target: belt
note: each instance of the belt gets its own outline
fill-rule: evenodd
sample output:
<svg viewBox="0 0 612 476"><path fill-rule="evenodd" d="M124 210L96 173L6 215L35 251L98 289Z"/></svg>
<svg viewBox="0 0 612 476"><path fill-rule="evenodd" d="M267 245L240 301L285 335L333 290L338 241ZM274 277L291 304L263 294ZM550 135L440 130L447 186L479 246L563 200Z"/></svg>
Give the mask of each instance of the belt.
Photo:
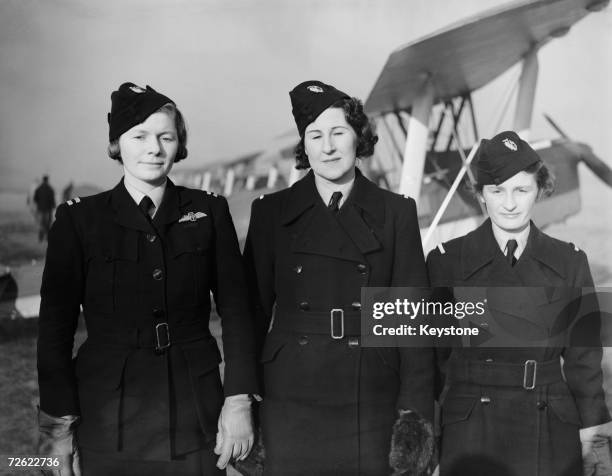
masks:
<svg viewBox="0 0 612 476"><path fill-rule="evenodd" d="M199 320L180 324L171 324L167 322L151 323L151 325L137 328L117 328L88 323L88 340L108 346L133 349L142 348L153 348L157 352L163 352L173 344L181 344L200 340L211 336L208 326L208 321Z"/></svg>
<svg viewBox="0 0 612 476"><path fill-rule="evenodd" d="M537 386L555 383L563 380L559 359L541 362L533 360L526 360L523 364L501 363L494 363L472 360L451 359L449 373L450 380L467 382L482 385L492 385L522 387L527 390L532 390Z"/></svg>
<svg viewBox="0 0 612 476"><path fill-rule="evenodd" d="M293 311L287 312L279 311L276 315L273 327L278 330L289 332L305 334L311 334L330 335L332 339L341 339L347 336L356 336L361 334L361 313L357 311L345 311L342 309L332 309L329 311L318 312L314 311Z"/></svg>

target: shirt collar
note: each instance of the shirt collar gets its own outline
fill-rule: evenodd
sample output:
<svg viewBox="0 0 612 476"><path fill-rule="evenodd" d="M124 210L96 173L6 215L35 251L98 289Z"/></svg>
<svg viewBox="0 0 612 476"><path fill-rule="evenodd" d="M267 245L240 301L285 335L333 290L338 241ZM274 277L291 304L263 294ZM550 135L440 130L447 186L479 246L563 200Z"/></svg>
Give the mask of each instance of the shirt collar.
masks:
<svg viewBox="0 0 612 476"><path fill-rule="evenodd" d="M517 234L507 232L499 227L493 222L491 222L493 234L499 247L504 255L506 252L507 242L512 239L516 240L517 244L517 248L513 255L518 259L520 257L526 246L528 240L530 229L530 223L521 231Z"/></svg>
<svg viewBox="0 0 612 476"><path fill-rule="evenodd" d="M327 206L330 200L333 193L338 191L342 193L342 197L338 205L340 207L344 204L349 196L355 182L355 178L348 183L339 185L333 184L319 180L318 181L315 175L315 185L318 192L325 205Z"/></svg>
<svg viewBox="0 0 612 476"><path fill-rule="evenodd" d="M136 185L132 182L130 177L126 174L124 177L124 183L125 187L129 194L136 203L138 205L144 196L146 195L150 197L155 207L152 216L154 216L161 204L167 185L167 179L160 185L151 190L146 193L138 189Z"/></svg>

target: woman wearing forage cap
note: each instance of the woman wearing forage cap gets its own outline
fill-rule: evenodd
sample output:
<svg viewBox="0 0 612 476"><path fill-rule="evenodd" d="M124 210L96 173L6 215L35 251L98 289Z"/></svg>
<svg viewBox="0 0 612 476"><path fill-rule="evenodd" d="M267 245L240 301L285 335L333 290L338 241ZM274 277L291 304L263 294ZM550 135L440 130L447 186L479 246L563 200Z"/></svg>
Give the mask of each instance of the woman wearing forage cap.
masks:
<svg viewBox="0 0 612 476"><path fill-rule="evenodd" d="M365 178L357 167L358 160L371 156L377 139L359 100L319 81L305 81L289 92L300 139L296 152L297 168L311 169L305 177L289 188L260 198L253 203L245 253L248 281L256 311L256 330L263 368L264 396L260 414L265 450L265 475L389 475L389 453L393 426L399 408L418 412L422 427L430 424L433 410L433 360L431 349L363 348L360 341L361 288L368 286L427 286L428 282L414 201L381 189Z"/></svg>
<svg viewBox="0 0 612 476"><path fill-rule="evenodd" d="M122 164L124 177L113 189L91 197L71 199L57 209L57 218L50 232L46 263L42 281L38 349L40 404L41 453L62 456L65 462L61 474L80 474L79 453L85 475L219 475L230 458L245 458L252 442L249 394L256 392L254 344L244 273L236 235L225 198L174 185L167 177L174 163L187 157L185 123L174 101L151 88L124 82L111 96L112 106L109 115L109 156ZM209 330L210 291L222 320L225 372L223 388L219 373L220 352ZM72 362L73 339L81 306L89 335Z"/></svg>
<svg viewBox="0 0 612 476"><path fill-rule="evenodd" d="M586 469L596 457L606 456L610 417L602 391L601 347L545 346L493 348L489 345L439 352L446 372L446 387L442 397L441 475L518 475L537 474L543 476L582 475L582 452ZM511 342L545 341L555 333L555 322L546 319L563 315L542 312L568 297L569 288L593 287L593 283L586 255L575 246L555 239L540 231L530 218L538 198L552 193L553 181L548 169L534 150L514 132L506 131L480 143L474 162L476 196L486 207L489 217L480 227L464 236L440 245L429 254L427 262L432 286L477 287L505 287L503 292L488 288L488 296L503 297L501 308L490 298L487 304L493 309L495 319L480 329L494 341L496 332L507 330ZM586 470L584 474L610 475L612 468L602 460L596 473ZM589 315L588 328L599 335L599 314ZM541 312L529 312L536 304ZM594 451L603 441L605 448Z"/></svg>

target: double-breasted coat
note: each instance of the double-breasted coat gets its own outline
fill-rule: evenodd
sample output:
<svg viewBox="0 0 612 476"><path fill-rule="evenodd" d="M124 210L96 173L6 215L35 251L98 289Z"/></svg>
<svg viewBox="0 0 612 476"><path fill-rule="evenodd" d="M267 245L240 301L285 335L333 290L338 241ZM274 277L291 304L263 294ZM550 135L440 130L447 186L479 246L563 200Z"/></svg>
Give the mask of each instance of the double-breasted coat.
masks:
<svg viewBox="0 0 612 476"><path fill-rule="evenodd" d="M312 171L290 188L262 197L253 203L249 230L245 248L247 275L256 311L256 330L260 344L264 386L261 421L266 452L265 473L269 475L380 475L389 473L388 460L392 426L397 417L396 408L414 409L431 422L433 407L433 353L432 349L361 348L359 336L361 287L370 286L424 286L428 284L414 201L378 188L357 170L353 189L336 216L329 211L317 191Z"/></svg>
<svg viewBox="0 0 612 476"><path fill-rule="evenodd" d="M166 461L209 445L216 435L218 417L225 395L257 392L252 319L249 314L244 270L236 236L226 200L222 197L174 185L169 179L163 200L153 220L149 221L140 211L121 181L114 189L91 197L74 199L58 207L56 220L51 231L41 291L38 350L38 363L41 409L53 416L81 415L81 422L77 431L79 446L96 451L112 453L133 459ZM225 363L224 389L219 376L220 351L209 330L210 298L211 290L222 322ZM72 360L73 338L81 306L89 335Z"/></svg>
<svg viewBox="0 0 612 476"><path fill-rule="evenodd" d="M442 418L441 475L490 474L513 476L570 476L582 474L579 429L607 422L610 418L604 399L601 368L602 350L591 342L588 347L569 346L566 339L559 339L559 324L565 315L556 311L568 308L564 305L556 306L581 288L593 286L586 255L571 244L549 237L531 223L526 247L514 267L508 263L494 237L490 220L486 220L479 228L431 251L427 260L432 286L454 286L455 300L461 300L468 287L522 287L515 292L490 292L493 321L478 324L485 335L490 334L489 345L469 348L439 349L440 364L446 373L446 387L441 398ZM517 336L524 342L539 342L548 337L554 346L507 347ZM592 313L588 326L598 340L599 314ZM495 334L507 330L503 348L495 348ZM548 310L540 314L526 311L534 309Z"/></svg>

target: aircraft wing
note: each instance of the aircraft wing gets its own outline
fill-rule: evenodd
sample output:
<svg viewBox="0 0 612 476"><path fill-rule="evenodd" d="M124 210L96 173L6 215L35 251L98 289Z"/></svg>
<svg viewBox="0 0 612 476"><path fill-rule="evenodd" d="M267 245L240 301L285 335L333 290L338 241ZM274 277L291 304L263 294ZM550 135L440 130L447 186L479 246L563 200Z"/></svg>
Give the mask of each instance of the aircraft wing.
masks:
<svg viewBox="0 0 612 476"><path fill-rule="evenodd" d="M420 94L427 78L432 77L434 89L434 103L450 99L478 89L497 77L516 63L535 46L540 46L554 38L565 34L571 26L589 13L605 7L610 0L520 0L494 10L490 10L399 48L390 55L366 102L366 111L371 114L378 115L394 111L408 109Z"/></svg>

